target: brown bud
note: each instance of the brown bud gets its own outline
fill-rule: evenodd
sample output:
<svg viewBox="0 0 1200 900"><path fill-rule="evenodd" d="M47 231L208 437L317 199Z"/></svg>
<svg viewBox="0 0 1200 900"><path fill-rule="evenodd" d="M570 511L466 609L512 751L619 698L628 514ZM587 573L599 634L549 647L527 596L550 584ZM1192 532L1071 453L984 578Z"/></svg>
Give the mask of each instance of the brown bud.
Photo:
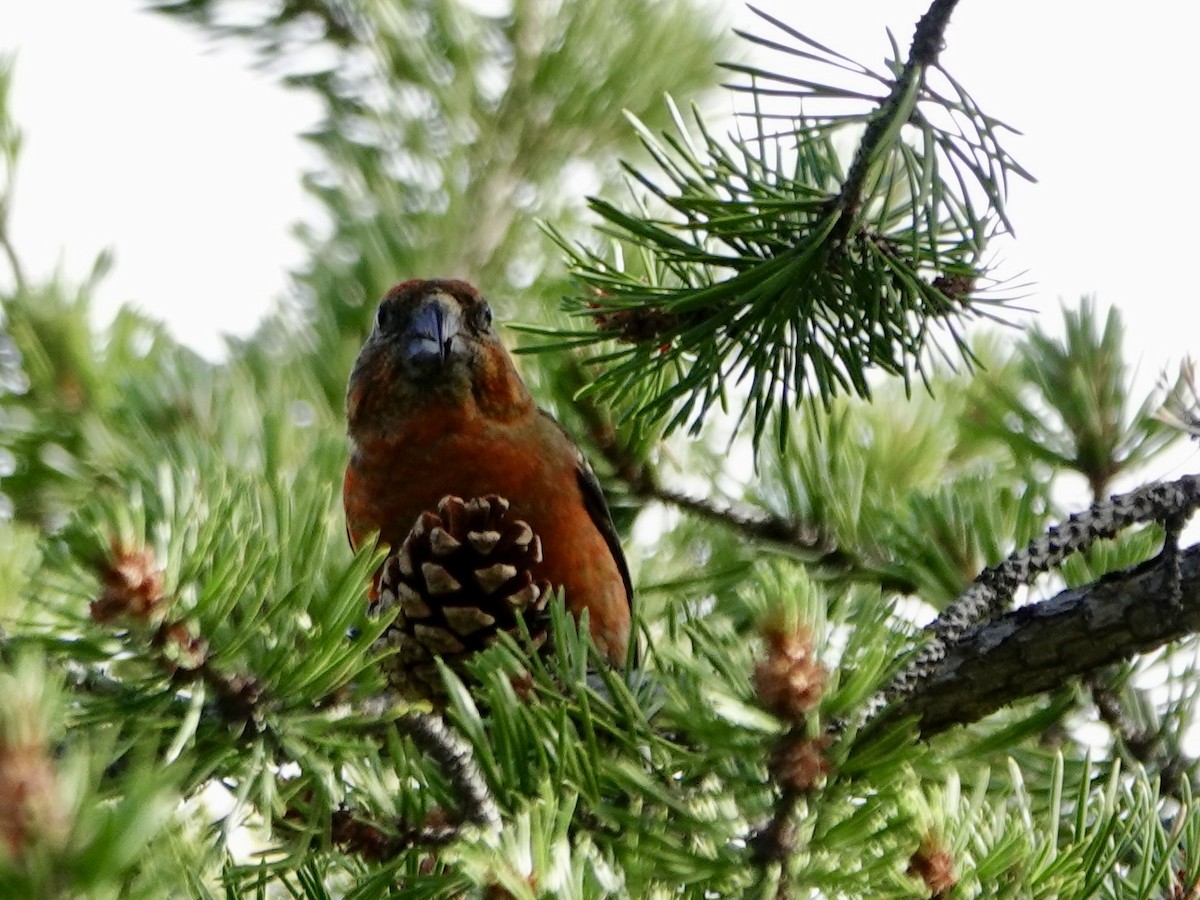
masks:
<svg viewBox="0 0 1200 900"><path fill-rule="evenodd" d="M56 845L66 838L67 823L56 772L45 746L0 747L0 841L11 858L20 860L29 844L38 840L47 840Z"/></svg>
<svg viewBox="0 0 1200 900"><path fill-rule="evenodd" d="M940 291L951 300L965 300L975 289L975 280L971 276L959 274L948 275L942 274L933 280L932 286Z"/></svg>
<svg viewBox="0 0 1200 900"><path fill-rule="evenodd" d="M102 565L100 573L103 589L101 596L90 604L91 617L98 623L108 623L123 617L127 617L144 622L150 622L162 615L164 582L162 571L157 567L153 553L149 548L135 549L114 545L112 557Z"/></svg>
<svg viewBox="0 0 1200 900"><path fill-rule="evenodd" d="M204 639L193 635L184 622L173 622L163 627L159 635L159 642L165 667L172 672L179 670L190 672L197 670L203 665L207 658L208 645Z"/></svg>
<svg viewBox="0 0 1200 900"><path fill-rule="evenodd" d="M957 882L953 869L953 859L950 854L933 835L929 833L922 841L920 846L910 859L907 874L922 881L930 891L931 900L946 897Z"/></svg>
<svg viewBox="0 0 1200 900"><path fill-rule="evenodd" d="M811 635L802 627L789 632L769 627L764 635L767 645L767 657L756 665L754 676L755 691L760 704L780 718L793 723L801 723L819 702L826 684L827 670L812 654Z"/></svg>
<svg viewBox="0 0 1200 900"><path fill-rule="evenodd" d="M813 738L789 736L782 741L772 754L769 763L769 769L775 781L783 788L802 793L811 792L821 785L831 768L826 752L832 740L827 736Z"/></svg>
<svg viewBox="0 0 1200 900"><path fill-rule="evenodd" d="M698 319L696 313L682 314L651 306L633 307L626 309L604 309L599 303L591 303L593 321L601 331L614 332L621 343L636 343L653 342L658 344L660 351L664 352L671 347L671 341L662 339L680 327Z"/></svg>

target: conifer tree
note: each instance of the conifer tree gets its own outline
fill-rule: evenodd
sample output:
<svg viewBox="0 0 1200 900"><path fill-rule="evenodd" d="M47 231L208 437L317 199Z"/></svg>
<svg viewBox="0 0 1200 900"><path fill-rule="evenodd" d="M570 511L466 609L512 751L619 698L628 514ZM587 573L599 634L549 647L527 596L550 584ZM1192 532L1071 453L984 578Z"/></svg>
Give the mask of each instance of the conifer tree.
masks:
<svg viewBox="0 0 1200 900"><path fill-rule="evenodd" d="M158 0L156 8L220 40L249 41L288 84L322 99L326 118L310 136L325 164L306 178L326 217L299 229L309 255L286 302L216 364L187 351L154 320L126 309L99 331L86 318L106 257L80 285L27 273L6 215L20 172L21 134L6 105L15 66L0 65L0 591L0 897L232 897L1193 897L1200 891L1200 820L1192 809L1195 636L1200 624L1200 550L1179 547L1181 529L1200 500L1200 479L1155 482L1154 462L1200 420L1200 400L1189 370L1153 397L1131 398L1120 317L1087 301L1022 334L973 320L1004 318L1007 286L987 269L987 240L1006 228L1005 185L1026 174L1003 148L1004 131L937 62L955 0L937 0L879 69L861 64L772 17L734 44L688 0L517 0L500 15L457 0L291 0L253 9L227 0ZM470 278L494 298L537 397L581 440L604 482L634 568L639 658L623 670L605 665L578 624L553 605L550 654L518 632L442 678L448 698L439 709L389 692L366 588L383 552L350 553L340 512L345 377L382 293L396 280L443 275ZM705 111L721 60L745 104L731 136ZM1091 509L1063 500L1082 478ZM746 63L748 40L776 62Z"/></svg>

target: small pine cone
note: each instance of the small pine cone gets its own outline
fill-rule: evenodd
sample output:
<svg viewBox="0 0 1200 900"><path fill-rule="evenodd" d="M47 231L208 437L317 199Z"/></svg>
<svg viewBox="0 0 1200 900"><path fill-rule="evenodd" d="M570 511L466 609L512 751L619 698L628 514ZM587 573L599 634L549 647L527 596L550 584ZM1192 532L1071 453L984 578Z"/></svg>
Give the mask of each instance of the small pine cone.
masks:
<svg viewBox="0 0 1200 900"><path fill-rule="evenodd" d="M452 668L461 671L462 663L476 652L495 643L501 630L516 635L518 618L523 616L530 632L539 642L545 638L551 589L548 582L535 580L531 568L543 559L540 539L526 522L510 517L508 500L492 495L467 501L450 495L439 501L437 513L423 512L398 550L388 555L381 568L371 610L377 614L397 608L396 618L380 638L376 647L396 649L383 663L392 686L403 695L415 698L436 699L444 694L434 658L439 657Z"/></svg>
<svg viewBox="0 0 1200 900"><path fill-rule="evenodd" d="M957 883L957 878L954 872L954 861L950 852L932 835L927 835L916 852L910 858L907 874L924 882L929 891L931 900L948 896L951 890Z"/></svg>

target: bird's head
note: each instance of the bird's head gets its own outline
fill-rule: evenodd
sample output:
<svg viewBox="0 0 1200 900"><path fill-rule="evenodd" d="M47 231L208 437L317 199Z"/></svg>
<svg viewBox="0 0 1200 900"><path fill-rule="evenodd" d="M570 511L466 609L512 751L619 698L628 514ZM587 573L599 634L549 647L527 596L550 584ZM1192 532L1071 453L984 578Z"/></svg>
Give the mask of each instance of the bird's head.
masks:
<svg viewBox="0 0 1200 900"><path fill-rule="evenodd" d="M533 403L509 356L494 331L489 304L472 285L460 280L411 280L395 286L385 295L377 310L374 326L356 361L348 386L347 405L352 430L360 416L369 415L373 423L385 421L431 402L447 406L474 402L487 415L503 415L508 407Z"/></svg>

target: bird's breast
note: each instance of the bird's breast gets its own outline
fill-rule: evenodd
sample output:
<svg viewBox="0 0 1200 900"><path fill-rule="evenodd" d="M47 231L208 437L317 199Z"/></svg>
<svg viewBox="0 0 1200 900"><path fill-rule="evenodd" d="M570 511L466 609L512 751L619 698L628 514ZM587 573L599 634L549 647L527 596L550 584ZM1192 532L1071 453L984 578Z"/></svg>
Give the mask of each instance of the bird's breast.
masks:
<svg viewBox="0 0 1200 900"><path fill-rule="evenodd" d="M439 500L448 494L468 499L495 493L509 500L512 516L526 521L543 542L543 560L534 575L564 589L569 608L577 615L587 607L597 642L615 659L623 658L628 639L628 600L616 560L583 501L575 447L552 423L536 413L526 419L499 427L490 422L460 421L451 429L443 423L414 421L395 434L357 441L346 475L344 497L351 538L356 543L376 531L387 544L398 547L422 512L436 509Z"/></svg>

